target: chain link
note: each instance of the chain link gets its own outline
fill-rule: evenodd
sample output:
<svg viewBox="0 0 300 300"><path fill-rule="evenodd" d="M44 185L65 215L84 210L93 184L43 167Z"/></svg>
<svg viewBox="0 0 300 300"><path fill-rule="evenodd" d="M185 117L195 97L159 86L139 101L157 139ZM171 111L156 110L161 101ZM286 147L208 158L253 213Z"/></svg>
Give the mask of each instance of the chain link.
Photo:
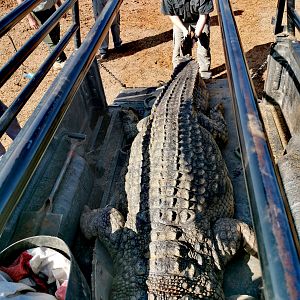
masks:
<svg viewBox="0 0 300 300"><path fill-rule="evenodd" d="M17 81L16 85L19 86L21 86L22 77L23 78L31 79L32 78L34 74L32 73L28 73L26 70L30 69L23 63L22 62L21 65L20 69L21 71L21 75ZM16 53L18 52L18 50L15 43L13 39L9 33L7 33L7 37L8 37ZM17 74L16 72L15 74Z"/></svg>
<svg viewBox="0 0 300 300"><path fill-rule="evenodd" d="M126 88L126 84L125 84L112 73L107 67L102 64L104 63L100 63L100 65L109 75L123 87ZM268 62L267 58L251 77L253 79L255 79L266 66Z"/></svg>
<svg viewBox="0 0 300 300"><path fill-rule="evenodd" d="M100 66L116 81L124 88L126 88L126 84L125 84L112 73L107 67L103 65L104 64L100 62Z"/></svg>
<svg viewBox="0 0 300 300"><path fill-rule="evenodd" d="M251 77L252 79L256 78L259 74L265 67L267 64L268 61L267 58L257 70Z"/></svg>

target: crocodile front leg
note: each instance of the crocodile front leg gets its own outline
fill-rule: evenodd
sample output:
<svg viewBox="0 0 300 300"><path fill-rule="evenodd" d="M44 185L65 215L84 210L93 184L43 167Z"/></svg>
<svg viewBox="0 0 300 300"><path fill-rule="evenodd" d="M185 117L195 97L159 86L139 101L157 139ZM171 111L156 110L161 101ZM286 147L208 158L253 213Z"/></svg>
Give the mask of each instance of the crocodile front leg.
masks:
<svg viewBox="0 0 300 300"><path fill-rule="evenodd" d="M211 133L218 145L224 145L228 140L228 131L227 127L226 122L223 116L223 111L224 109L222 104L221 103L212 108L209 112L209 117L202 113L199 113L198 120L199 124Z"/></svg>
<svg viewBox="0 0 300 300"><path fill-rule="evenodd" d="M117 251L120 240L122 233L124 227L125 221L121 213L117 209L108 206L104 208L96 209L92 210L86 205L83 212L81 216L80 223L81 230L84 235L88 240L94 237L99 237L114 254Z"/></svg>
<svg viewBox="0 0 300 300"><path fill-rule="evenodd" d="M243 222L234 219L226 218L222 218L217 221L214 226L214 231L216 242L217 249L219 253L221 261L224 267L230 259L235 255L240 248L242 248L251 255L257 257L258 250L254 232L250 226Z"/></svg>

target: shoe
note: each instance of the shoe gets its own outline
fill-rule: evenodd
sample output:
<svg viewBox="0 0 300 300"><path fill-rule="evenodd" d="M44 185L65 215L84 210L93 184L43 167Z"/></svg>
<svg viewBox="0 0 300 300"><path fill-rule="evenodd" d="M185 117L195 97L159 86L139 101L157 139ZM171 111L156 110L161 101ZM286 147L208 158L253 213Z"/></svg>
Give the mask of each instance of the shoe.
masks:
<svg viewBox="0 0 300 300"><path fill-rule="evenodd" d="M103 60L108 58L108 53L102 53L104 54L100 54L100 58Z"/></svg>
<svg viewBox="0 0 300 300"><path fill-rule="evenodd" d="M116 53L117 52L122 52L124 47L123 46L121 43L119 46L115 46Z"/></svg>
<svg viewBox="0 0 300 300"><path fill-rule="evenodd" d="M65 63L65 61L61 62L56 61L53 65L53 69L57 71L62 69L64 67Z"/></svg>

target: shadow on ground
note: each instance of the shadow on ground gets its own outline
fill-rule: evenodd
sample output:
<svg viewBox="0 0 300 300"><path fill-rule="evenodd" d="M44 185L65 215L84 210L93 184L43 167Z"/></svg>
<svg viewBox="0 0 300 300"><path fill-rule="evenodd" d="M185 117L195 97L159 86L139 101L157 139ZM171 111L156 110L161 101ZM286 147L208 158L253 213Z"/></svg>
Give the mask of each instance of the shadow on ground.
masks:
<svg viewBox="0 0 300 300"><path fill-rule="evenodd" d="M210 20L210 26L219 26L218 16L212 16ZM233 12L234 16L238 16L242 15L244 11L242 10L237 10Z"/></svg>
<svg viewBox="0 0 300 300"><path fill-rule="evenodd" d="M151 36L147 37L123 44L120 50L117 51L116 49L109 50L109 56L108 60L111 61L118 58L123 57L134 55L136 53L146 49L154 47L160 44L168 42L172 40L172 28L171 30Z"/></svg>
<svg viewBox="0 0 300 300"><path fill-rule="evenodd" d="M245 53L245 55L250 73L253 78L252 78L258 98L261 99L263 94L264 84L264 80L263 75L266 70L267 66L264 62L266 61L268 56L270 52L271 43L267 43L265 44L259 45L252 48L252 49ZM212 76L216 79L227 78L225 63L221 65L216 67L212 69Z"/></svg>
<svg viewBox="0 0 300 300"><path fill-rule="evenodd" d="M130 42L123 44L121 49L118 51L114 49L113 50L109 50L109 61L122 57L130 56L140 51L157 46L157 45L168 42L172 40L172 29L169 30L152 36L142 38L135 41ZM211 19L211 26L219 26L219 24L217 16L212 16ZM234 11L234 13L235 17L236 16L242 15L243 11L244 10L238 10Z"/></svg>

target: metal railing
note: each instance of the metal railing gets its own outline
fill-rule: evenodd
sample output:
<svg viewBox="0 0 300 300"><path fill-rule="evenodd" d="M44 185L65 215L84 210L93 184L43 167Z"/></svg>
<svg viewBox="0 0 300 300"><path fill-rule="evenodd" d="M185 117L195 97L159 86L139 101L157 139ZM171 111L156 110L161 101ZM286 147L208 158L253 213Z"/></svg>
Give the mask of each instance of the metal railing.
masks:
<svg viewBox="0 0 300 300"><path fill-rule="evenodd" d="M259 253L264 282L264 290L266 299L300 299L300 271L299 258L295 241L290 228L284 205L284 201L269 150L259 112L257 107L256 98L248 71L240 40L230 4L228 0L218 0L217 5L224 46L228 76L234 105L244 167L246 175L247 187L259 249ZM65 114L72 102L73 97L94 61L96 53L107 33L112 22L121 6L122 0L110 0L75 55L73 55L53 83L43 98L43 104L36 113L35 118L27 127L21 141L8 153L9 157L0 162L0 233L17 203ZM10 111L4 118L13 117L20 107L16 104L15 108ZM62 15L63 9L54 16L53 20ZM2 117L0 121L1 131L5 128ZM107 102L102 102L104 108ZM105 99L103 95L100 99ZM42 35L41 32L38 41Z"/></svg>
<svg viewBox="0 0 300 300"><path fill-rule="evenodd" d="M258 243L260 261L263 277L265 298L270 300L279 299L300 299L300 270L299 255L297 247L297 241L293 235L285 209L284 198L280 185L280 181L276 174L259 111L255 94L242 48L239 35L230 4L228 0L216 0L223 40L227 71L234 107L243 163L245 171L246 183L254 226Z"/></svg>
<svg viewBox="0 0 300 300"><path fill-rule="evenodd" d="M73 24L62 38L54 50L43 63L31 80L13 102L0 119L0 137L3 135L13 120L34 92L40 83L46 75L57 58L67 45L74 34L75 34L75 48L80 47L80 30L78 4L78 0L68 0L55 12L25 44L19 49L15 55L11 57L7 63L0 69L0 87L2 87L5 83L14 73L28 57L33 51L43 40L48 33L56 26L60 19L69 9L73 8ZM24 2L16 8L10 13L0 20L0 36L6 33L31 11L40 1L35 1L29 0Z"/></svg>
<svg viewBox="0 0 300 300"><path fill-rule="evenodd" d="M39 111L35 111L35 116L30 124L26 124L26 129L21 139L12 150L7 153L8 157L4 157L0 163L0 234L2 233L6 223L18 202L24 190L63 118L71 103L76 92L90 69L97 68L94 63L96 54L121 6L122 0L110 0L107 4L83 42L74 55L70 57L67 63L53 82L41 101L43 105L39 107ZM104 93L98 96L104 102L101 104L105 109L106 103ZM99 85L103 86L99 77ZM1 117L0 123L4 122ZM93 73L97 76L97 72Z"/></svg>
<svg viewBox="0 0 300 300"><path fill-rule="evenodd" d="M282 26L284 13L286 2L287 4L287 9L286 7L287 17L287 32L290 34L294 36L295 34L295 26L299 32L300 30L300 17L296 10L295 9L295 0L278 0L277 9L274 25L275 23L274 32L275 35L283 32L284 28L283 24Z"/></svg>
<svg viewBox="0 0 300 300"><path fill-rule="evenodd" d="M0 23L0 38L8 32L21 20L39 4L43 0L28 0L23 2L15 8L8 14L1 18Z"/></svg>

